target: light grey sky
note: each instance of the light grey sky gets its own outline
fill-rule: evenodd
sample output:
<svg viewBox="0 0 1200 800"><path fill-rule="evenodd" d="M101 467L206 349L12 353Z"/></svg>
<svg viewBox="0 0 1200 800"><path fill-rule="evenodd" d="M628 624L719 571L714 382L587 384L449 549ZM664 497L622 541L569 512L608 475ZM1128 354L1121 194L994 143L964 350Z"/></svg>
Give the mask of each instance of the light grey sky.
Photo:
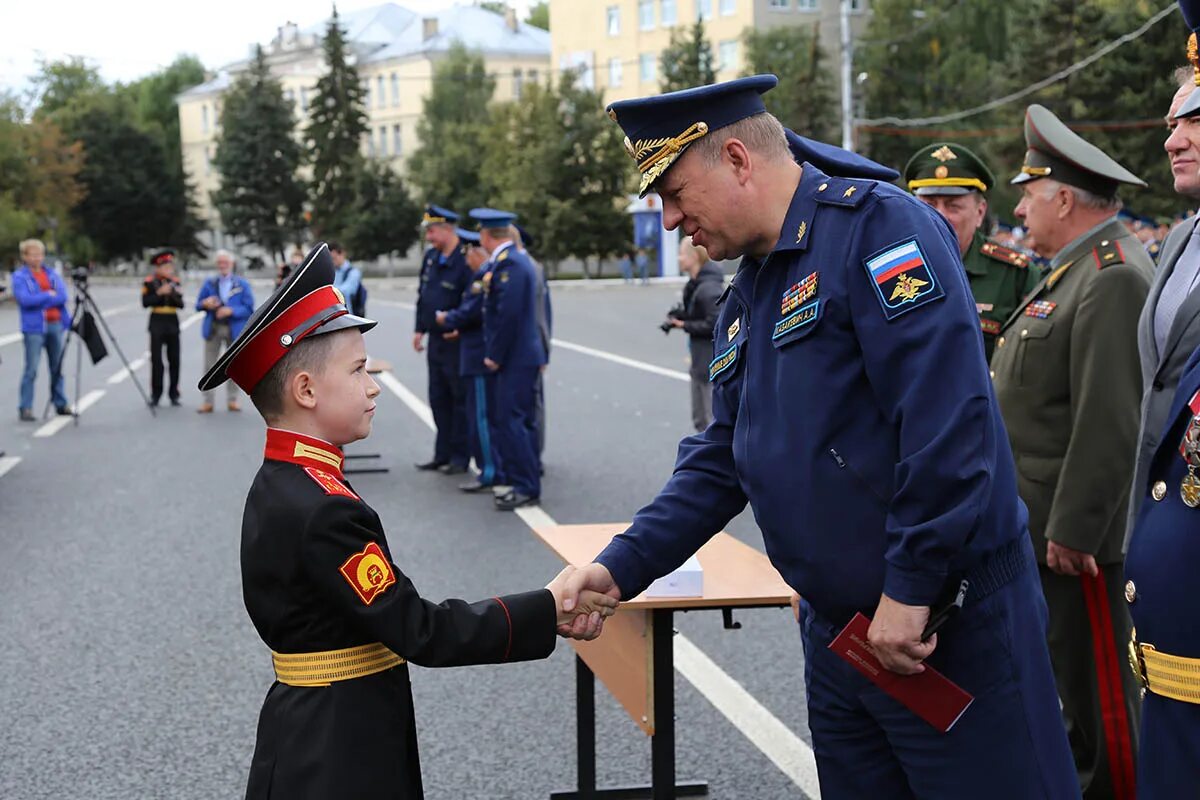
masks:
<svg viewBox="0 0 1200 800"><path fill-rule="evenodd" d="M267 43L275 36L277 28L290 21L304 27L327 18L332 6L331 0L208 0L180 4L171 0L113 0L87 3L71 0L3 0L0 4L0 29L8 34L0 55L0 89L24 91L41 58L52 60L71 55L81 55L98 68L106 81L131 81L170 64L178 54L195 54L209 70L246 56L253 42ZM453 6L455 0L401 0L396 4L420 12ZM379 5L378 0L343 0L338 3L340 13ZM531 0L512 0L520 18L525 18ZM472 0L459 0L459 4L470 5Z"/></svg>

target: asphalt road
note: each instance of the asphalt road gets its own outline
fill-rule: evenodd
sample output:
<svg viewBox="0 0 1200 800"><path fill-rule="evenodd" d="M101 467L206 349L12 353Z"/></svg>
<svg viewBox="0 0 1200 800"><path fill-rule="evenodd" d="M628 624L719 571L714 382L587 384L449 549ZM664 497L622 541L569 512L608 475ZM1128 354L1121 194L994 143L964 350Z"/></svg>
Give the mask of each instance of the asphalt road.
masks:
<svg viewBox="0 0 1200 800"><path fill-rule="evenodd" d="M264 427L247 400L241 414L227 413L220 393L217 414L196 415L203 348L197 324L183 332L184 408L147 412L131 380L110 383L123 368L115 355L83 369L79 395L92 401L78 422L51 433L39 423L18 423L16 403L22 360L16 308L0 304L0 396L10 400L0 425L0 603L0 798L238 798L244 790L258 710L272 679L269 655L250 624L241 601L238 543L244 495L261 459ZM717 666L721 679L709 697L676 672L678 778L708 780L712 798L814 798L803 691L803 661L797 628L785 608L737 613L744 628L727 632L715 611L677 615L676 629ZM564 641L548 661L520 665L412 671L426 793L430 800L537 798L573 786L576 771L573 651ZM623 522L652 497L670 473L678 440L689 428L688 384L671 377L559 345L546 378L548 433L543 509L559 523ZM517 515L494 512L488 499L456 492L457 478L416 473L410 464L431 454L432 434L413 409L385 387L371 438L348 452L381 452L390 474L356 476L353 486L381 514L396 561L429 599L482 597L543 586L561 566ZM570 285L555 288L555 338L671 371L687 371L685 340L656 330L664 311L677 301L679 286ZM382 323L366 336L370 354L391 361L397 381L425 399L425 361L411 350L412 291L403 285L372 287L370 315ZM598 767L601 785L645 783L649 779L650 743L603 687L597 690ZM135 283L94 285L93 294L128 358L140 359L149 341ZM764 715L727 713L753 704L719 687L740 687L791 734L771 737L775 762L754 741ZM728 526L730 533L761 550L761 538L748 511ZM47 398L44 367L34 405L39 414ZM777 767L781 748L801 769ZM74 351L68 361L68 390L74 399ZM189 306L199 289L196 282L184 286ZM148 369L136 373L148 389ZM269 288L255 285L260 303Z"/></svg>

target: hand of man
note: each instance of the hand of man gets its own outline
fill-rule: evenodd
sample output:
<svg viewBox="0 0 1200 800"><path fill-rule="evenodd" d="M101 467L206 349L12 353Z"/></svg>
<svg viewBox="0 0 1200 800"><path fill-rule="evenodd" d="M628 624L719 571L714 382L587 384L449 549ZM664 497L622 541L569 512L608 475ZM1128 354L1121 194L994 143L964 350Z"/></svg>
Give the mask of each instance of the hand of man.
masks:
<svg viewBox="0 0 1200 800"><path fill-rule="evenodd" d="M585 588L578 593L578 602L574 603L569 611L565 609L565 588L568 580L577 570L572 566L567 566L546 587L554 596L558 612L558 632L561 636L589 641L599 636L602 631L603 620L614 613L618 604L618 600L605 594Z"/></svg>
<svg viewBox="0 0 1200 800"><path fill-rule="evenodd" d="M451 341L459 339L460 333L456 330L452 330L443 333L442 336L443 340Z"/></svg>
<svg viewBox="0 0 1200 800"><path fill-rule="evenodd" d="M438 325L444 325L447 317L447 311L435 311L435 319Z"/></svg>
<svg viewBox="0 0 1200 800"><path fill-rule="evenodd" d="M498 363L489 358L484 358L484 364L489 370L494 372L499 370L500 366Z"/></svg>
<svg viewBox="0 0 1200 800"><path fill-rule="evenodd" d="M210 296L203 301L203 306L209 310L214 310L220 307L221 303L220 299L214 296Z"/></svg>
<svg viewBox="0 0 1200 800"><path fill-rule="evenodd" d="M883 595L868 631L868 640L873 652L887 670L905 675L924 672L923 661L935 651L938 635L933 635L928 642L922 643L920 639L929 618L930 610L928 606L908 606Z"/></svg>
<svg viewBox="0 0 1200 800"><path fill-rule="evenodd" d="M156 294L164 296L170 294L174 291L173 287L169 284L163 284L156 290Z"/></svg>
<svg viewBox="0 0 1200 800"><path fill-rule="evenodd" d="M413 338L412 345L414 351L419 353L424 350L423 342L424 334L419 332L415 332Z"/></svg>
<svg viewBox="0 0 1200 800"><path fill-rule="evenodd" d="M226 319L232 316L233 312L232 308L225 306L221 306L216 311L215 315L217 319Z"/></svg>
<svg viewBox="0 0 1200 800"><path fill-rule="evenodd" d="M683 328L685 324L683 320L676 318L670 318L671 325L675 328Z"/></svg>
<svg viewBox="0 0 1200 800"><path fill-rule="evenodd" d="M790 605L796 622L800 623L800 594L793 592L789 600Z"/></svg>
<svg viewBox="0 0 1200 800"><path fill-rule="evenodd" d="M562 609L566 612L573 612L585 598L584 592L588 590L604 595L614 600L621 600L621 593L607 568L596 562L567 574L563 590ZM570 625L559 625L558 632L561 636L587 640L599 635L599 629L592 635L587 635L592 632L580 621L588 619L578 615Z"/></svg>
<svg viewBox="0 0 1200 800"><path fill-rule="evenodd" d="M1098 576L1099 572L1098 566L1093 555L1064 546L1053 541L1048 541L1047 552L1047 566L1053 571L1061 575L1074 576L1085 574L1093 577Z"/></svg>

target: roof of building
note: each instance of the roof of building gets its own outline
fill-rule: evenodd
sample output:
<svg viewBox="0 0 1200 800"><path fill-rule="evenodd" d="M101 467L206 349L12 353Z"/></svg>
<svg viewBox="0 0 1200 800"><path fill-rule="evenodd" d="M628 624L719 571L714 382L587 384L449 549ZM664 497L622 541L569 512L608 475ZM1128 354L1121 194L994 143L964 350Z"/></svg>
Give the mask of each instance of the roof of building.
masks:
<svg viewBox="0 0 1200 800"><path fill-rule="evenodd" d="M546 31L519 21L513 31L503 15L474 5L456 5L424 15L390 2L338 15L339 21L358 56L358 64L373 64L417 55L445 52L456 42L486 55L550 56L550 34ZM222 92L231 85L230 73L237 73L249 64L248 59L225 65L213 79L180 93L179 98ZM330 20L326 19L301 29L300 36L317 42L324 33ZM436 32L426 38L426 19L437 19ZM268 50L269 58L275 50Z"/></svg>

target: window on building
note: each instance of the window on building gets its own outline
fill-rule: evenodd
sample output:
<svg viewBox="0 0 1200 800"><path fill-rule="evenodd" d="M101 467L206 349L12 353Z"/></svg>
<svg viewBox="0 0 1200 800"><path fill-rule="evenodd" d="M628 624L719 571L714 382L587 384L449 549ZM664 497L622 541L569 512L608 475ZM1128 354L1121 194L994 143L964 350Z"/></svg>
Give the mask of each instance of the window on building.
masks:
<svg viewBox="0 0 1200 800"><path fill-rule="evenodd" d="M771 10L788 10L791 5L791 0L769 0L768 7ZM797 0L797 3L802 7L806 0Z"/></svg>
<svg viewBox="0 0 1200 800"><path fill-rule="evenodd" d="M386 103L385 79L383 75L379 75L377 78L376 87L376 99L377 107L381 108L385 107Z"/></svg>
<svg viewBox="0 0 1200 800"><path fill-rule="evenodd" d="M400 106L400 89L399 78L396 73L391 73L390 77L391 89L391 106L394 108Z"/></svg>
<svg viewBox="0 0 1200 800"><path fill-rule="evenodd" d="M372 130L368 129L366 133L366 139L367 155L373 158L376 154L376 145L374 133Z"/></svg>
<svg viewBox="0 0 1200 800"><path fill-rule="evenodd" d="M738 44L738 40L725 40L718 43L718 71L737 69Z"/></svg>
<svg viewBox="0 0 1200 800"><path fill-rule="evenodd" d="M736 0L720 0L720 14L723 16L731 16L736 14Z"/></svg>
<svg viewBox="0 0 1200 800"><path fill-rule="evenodd" d="M203 134L208 134L210 131L209 108L207 104L202 105L201 116L202 117L201 124Z"/></svg>
<svg viewBox="0 0 1200 800"><path fill-rule="evenodd" d="M796 6L798 11L819 11L819 0L796 0Z"/></svg>
<svg viewBox="0 0 1200 800"><path fill-rule="evenodd" d="M610 88L620 87L622 83L623 69L623 64L619 58L614 57L609 59L608 70L609 79L608 84Z"/></svg>
<svg viewBox="0 0 1200 800"><path fill-rule="evenodd" d="M639 57L639 75L640 81L644 83L654 81L656 77L657 62L655 53L642 53Z"/></svg>
<svg viewBox="0 0 1200 800"><path fill-rule="evenodd" d="M644 31L653 30L655 25L654 12L654 4L653 0L639 0L638 5L639 26L640 30Z"/></svg>
<svg viewBox="0 0 1200 800"><path fill-rule="evenodd" d="M398 157L403 153L402 142L402 130L400 124L395 124L392 129L393 139L392 148L394 157Z"/></svg>
<svg viewBox="0 0 1200 800"><path fill-rule="evenodd" d="M522 70L518 68L514 70L512 77L513 85L513 96L515 100L521 100L524 76Z"/></svg>
<svg viewBox="0 0 1200 800"><path fill-rule="evenodd" d="M709 20L713 18L713 0L696 0L697 15L700 20Z"/></svg>
<svg viewBox="0 0 1200 800"><path fill-rule="evenodd" d="M663 27L670 27L675 25L677 21L677 0L661 0L660 13L660 19Z"/></svg>
<svg viewBox="0 0 1200 800"><path fill-rule="evenodd" d="M609 37L615 37L620 35L620 10L618 6L610 6L606 8L607 22L607 29Z"/></svg>
<svg viewBox="0 0 1200 800"><path fill-rule="evenodd" d="M211 160L207 149L205 149L202 154L203 156L203 169L204 175L208 176L211 171Z"/></svg>
<svg viewBox="0 0 1200 800"><path fill-rule="evenodd" d="M307 87L302 87L300 90L300 106L301 112L307 112L308 108L308 91Z"/></svg>
<svg viewBox="0 0 1200 800"><path fill-rule="evenodd" d="M538 73L536 69L531 68L526 71L526 81L532 84L536 84L538 79Z"/></svg>
<svg viewBox="0 0 1200 800"><path fill-rule="evenodd" d="M380 156L386 156L388 151L387 142L388 131L387 126L380 126L378 130L379 150Z"/></svg>
<svg viewBox="0 0 1200 800"><path fill-rule="evenodd" d="M865 10L867 5L867 0L851 0L850 4L850 8L852 12L860 12Z"/></svg>
<svg viewBox="0 0 1200 800"><path fill-rule="evenodd" d="M363 81L364 97L364 108L368 110L373 107L373 95L371 82L369 78Z"/></svg>
<svg viewBox="0 0 1200 800"><path fill-rule="evenodd" d="M294 106L295 98L294 92L291 88L284 91L284 98L288 105Z"/></svg>

